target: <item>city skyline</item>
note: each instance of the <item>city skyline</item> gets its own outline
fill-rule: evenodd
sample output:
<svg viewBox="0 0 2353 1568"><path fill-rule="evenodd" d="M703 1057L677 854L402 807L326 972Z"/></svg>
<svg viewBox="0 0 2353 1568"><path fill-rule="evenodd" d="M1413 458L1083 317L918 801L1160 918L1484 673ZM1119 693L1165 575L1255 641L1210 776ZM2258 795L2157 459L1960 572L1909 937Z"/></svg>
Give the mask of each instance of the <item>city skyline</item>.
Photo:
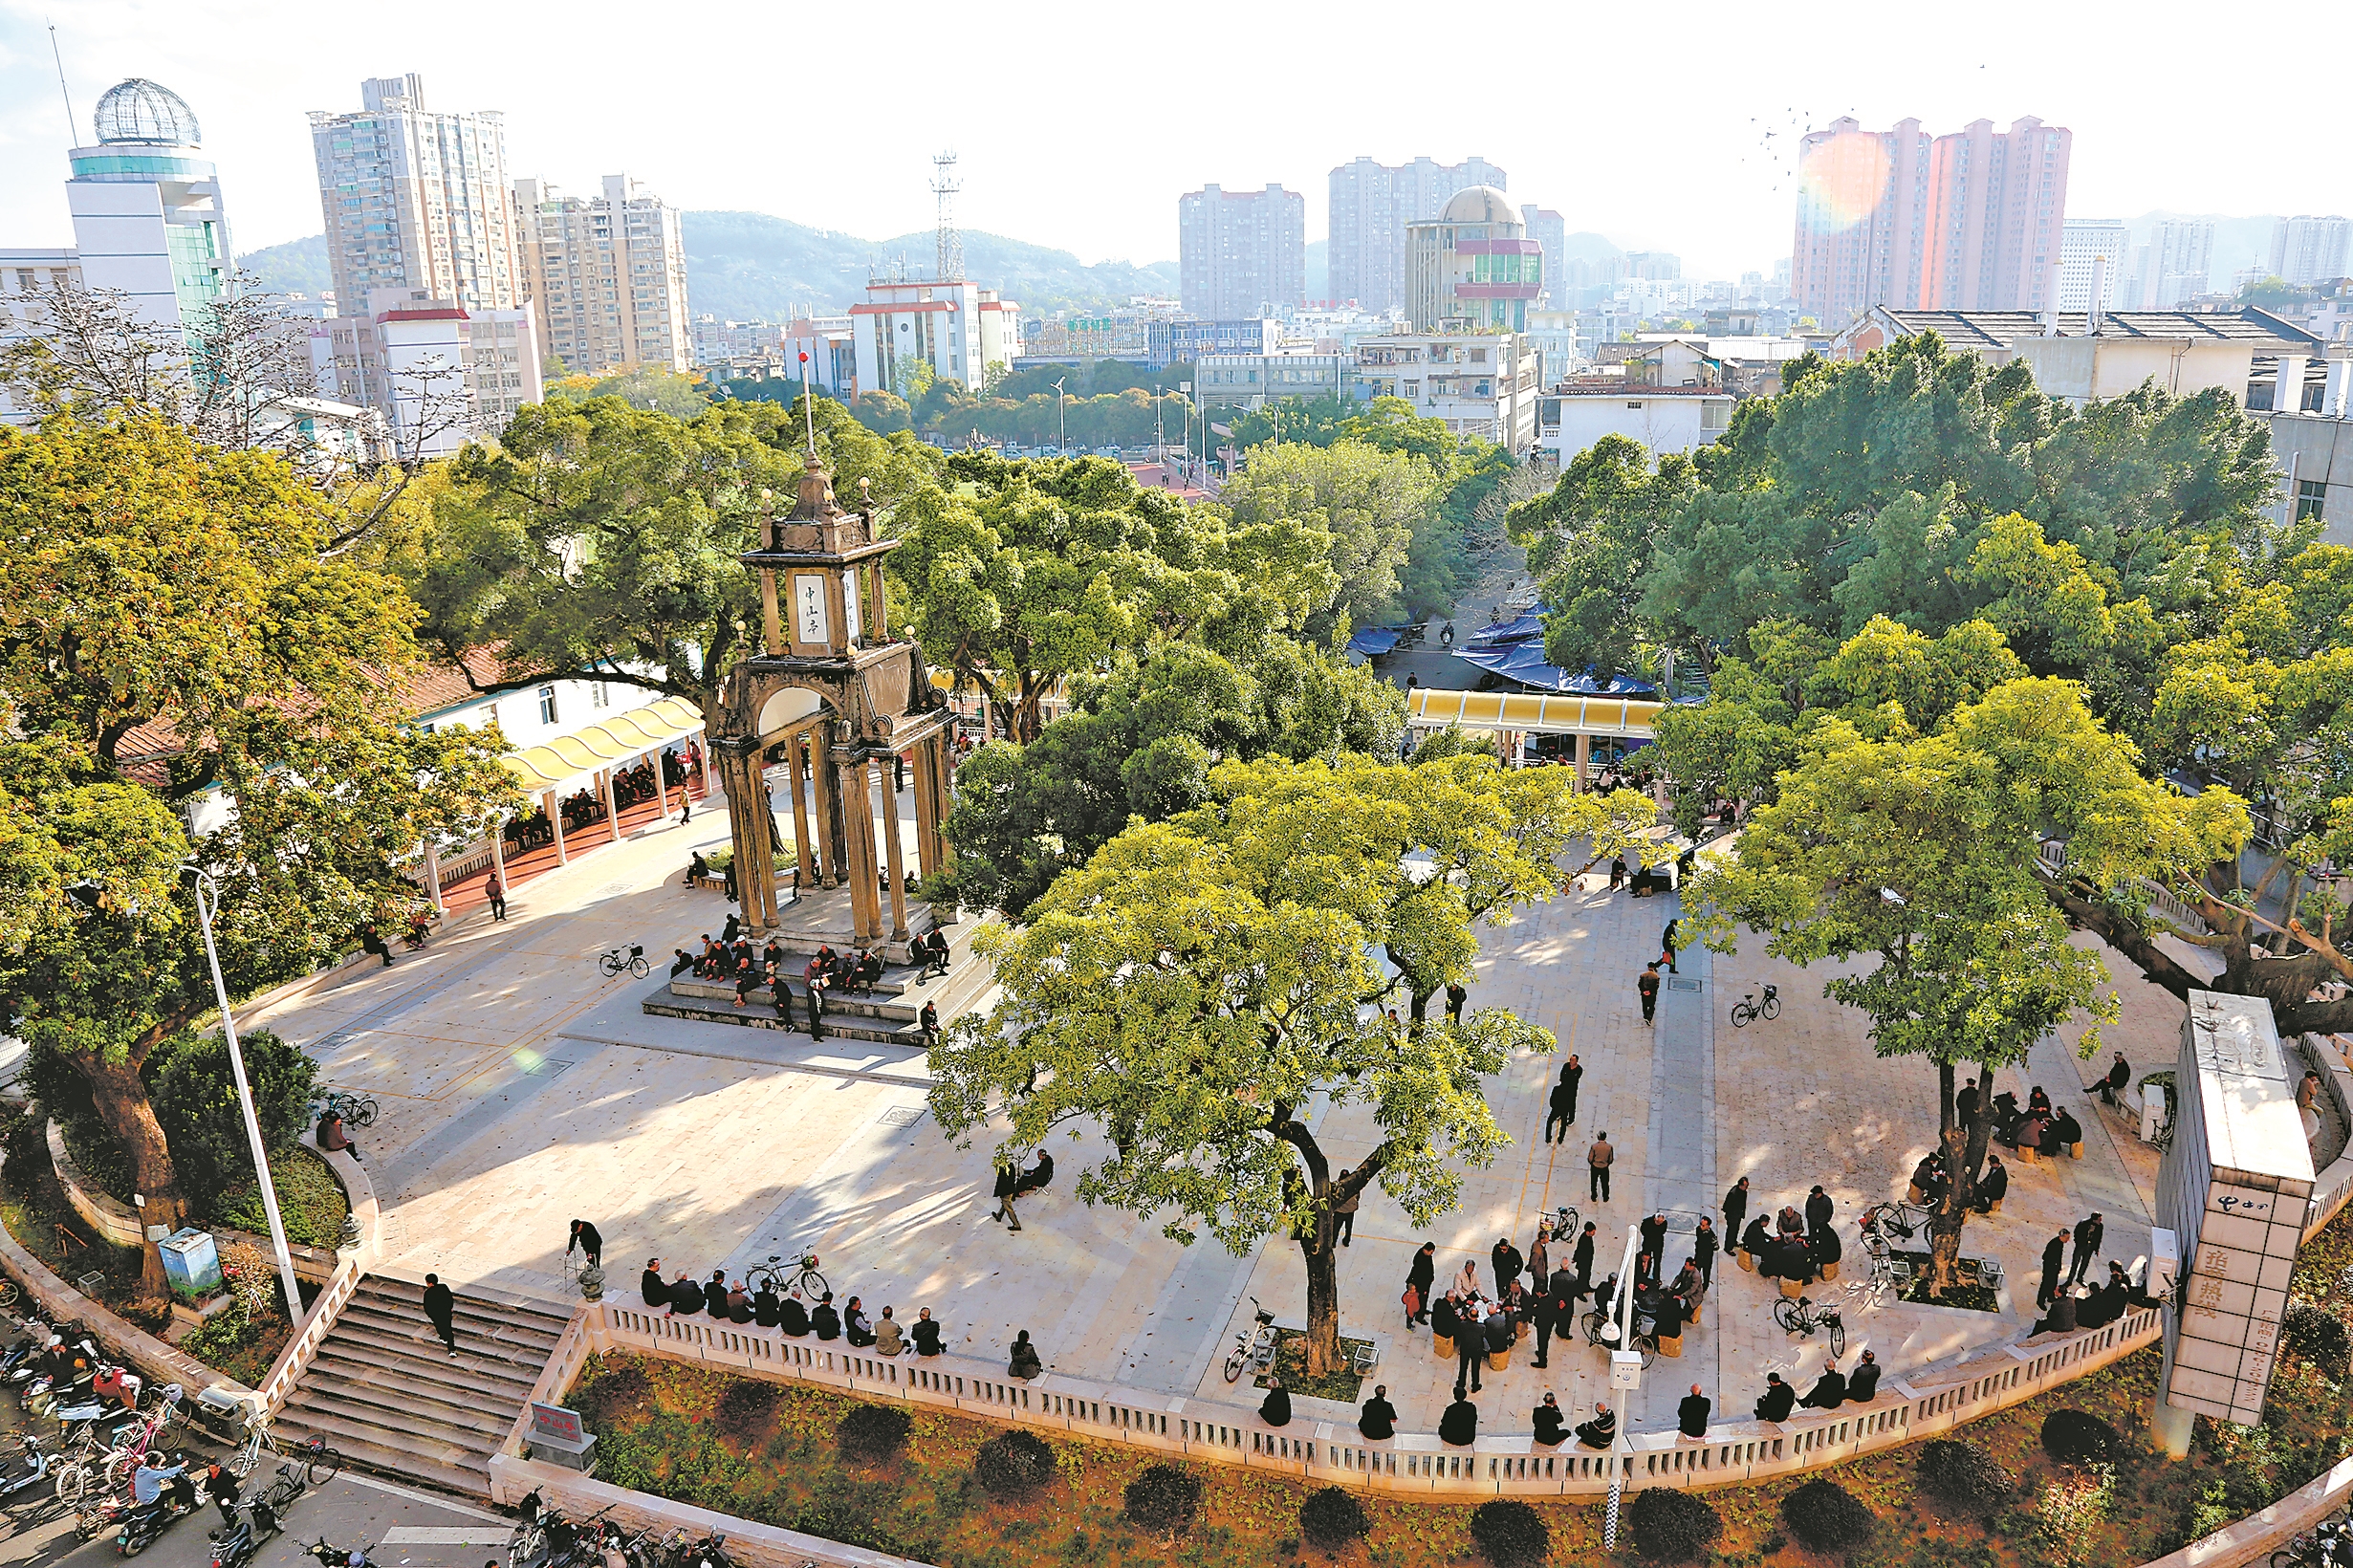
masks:
<svg viewBox="0 0 2353 1568"><path fill-rule="evenodd" d="M2328 150L2336 144L2326 96L2290 97L2267 116L2260 158L2144 86L2174 59L2163 34L2119 5L2083 9L2079 17L2102 27L2102 70L2089 73L2063 50L1941 49L1951 67L1929 74L1886 68L1936 30L1847 6L1853 28L1826 13L1787 72L1751 71L1691 111L1657 117L1631 84L1642 73L1597 72L1572 98L1504 94L1481 113L1420 120L1379 94L1307 95L1271 119L1262 94L1223 71L1187 78L1182 113L1166 127L1123 72L1076 69L1085 60L1154 55L1121 46L1142 22L1032 6L1003 20L1026 43L1025 66L1065 85L976 120L950 99L894 95L885 114L861 117L856 155L775 158L764 143L821 148L825 139L791 129L793 99L768 88L777 59L854 54L861 26L854 16L807 16L793 28L748 8L644 43L632 56L649 112L609 113L578 91L583 72L609 59L598 39L630 35L635 12L592 6L556 37L433 0L421 0L397 36L350 15L256 0L168 9L153 0L88 0L57 17L68 87L83 122L99 91L129 76L148 76L178 91L206 121L207 157L237 173L240 245L251 250L319 231L305 113L348 106L355 78L421 72L438 101L505 115L511 165L583 188L599 172L626 166L683 210L750 210L869 236L928 228L927 160L942 145L963 152L965 227L1069 250L1085 261L1174 259L1174 198L1213 182L1231 191L1277 183L1306 195L1308 238L1329 235L1329 171L1361 157L1390 163L1483 156L1512 171L1512 189L1629 249L1678 252L1688 275L1732 277L1788 255L1795 187L1782 145L1845 113L1875 125L1911 118L1941 126L2032 117L2077 131L2069 209L2082 215L2208 211L2324 213L2353 209L2353 179ZM0 208L20 244L63 243L71 229L54 184L69 141L43 14L25 0L0 0ZM1206 25L1341 80L1374 71L1415 12L1376 6L1337 30L1312 17L1212 8ZM1988 33L2042 33L2048 12L2012 6L1982 19ZM1695 42L1742 14L1720 6L1692 11L1685 29ZM2202 55L2221 75L2259 45L2223 37ZM2353 41L2353 22L2319 17L2316 32Z"/></svg>

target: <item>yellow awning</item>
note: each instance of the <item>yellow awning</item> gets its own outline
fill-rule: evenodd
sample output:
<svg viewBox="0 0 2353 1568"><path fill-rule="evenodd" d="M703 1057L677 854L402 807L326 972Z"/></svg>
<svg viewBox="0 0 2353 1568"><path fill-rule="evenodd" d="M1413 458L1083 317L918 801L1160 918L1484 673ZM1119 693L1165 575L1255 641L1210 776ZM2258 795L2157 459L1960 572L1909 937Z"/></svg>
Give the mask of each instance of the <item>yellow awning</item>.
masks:
<svg viewBox="0 0 2353 1568"><path fill-rule="evenodd" d="M705 723L697 706L684 698L668 697L556 739L501 758L525 788L534 791L555 788L630 757L657 749L701 730Z"/></svg>
<svg viewBox="0 0 2353 1568"><path fill-rule="evenodd" d="M1579 733L1652 738L1652 719L1662 705L1652 702L1574 695L1460 691L1417 687L1409 693L1407 721L1410 726L1540 733Z"/></svg>

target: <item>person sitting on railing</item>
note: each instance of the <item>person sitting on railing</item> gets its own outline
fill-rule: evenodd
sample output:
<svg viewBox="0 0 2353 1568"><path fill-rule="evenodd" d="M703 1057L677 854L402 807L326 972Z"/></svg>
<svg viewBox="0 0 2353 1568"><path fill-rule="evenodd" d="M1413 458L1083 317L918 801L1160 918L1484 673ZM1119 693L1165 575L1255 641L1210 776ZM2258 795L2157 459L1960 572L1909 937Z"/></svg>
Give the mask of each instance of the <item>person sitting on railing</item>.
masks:
<svg viewBox="0 0 2353 1568"><path fill-rule="evenodd" d="M1536 1443L1551 1446L1560 1444L1568 1435L1564 1413L1559 1407L1555 1393L1547 1392L1533 1413L1534 1438Z"/></svg>
<svg viewBox="0 0 2353 1568"><path fill-rule="evenodd" d="M1784 1381L1778 1372L1769 1373L1767 1390L1754 1404L1754 1415L1756 1420L1778 1423L1788 1421L1797 1398L1796 1387Z"/></svg>
<svg viewBox="0 0 2353 1568"><path fill-rule="evenodd" d="M886 1304L876 1325L874 1349L879 1356L898 1357L904 1349L904 1338L902 1326L896 1319L891 1307Z"/></svg>
<svg viewBox="0 0 2353 1568"><path fill-rule="evenodd" d="M1469 1447L1476 1441L1478 1411L1458 1387L1454 1399L1442 1415L1438 1432L1442 1442L1453 1447Z"/></svg>
<svg viewBox="0 0 2353 1568"><path fill-rule="evenodd" d="M2051 1301L2044 1318L2037 1321L2030 1331L2030 1338L2047 1333L2073 1333L2082 1326L2080 1316L2081 1305L2075 1293L2080 1287L2069 1285L2061 1288Z"/></svg>
<svg viewBox="0 0 2353 1568"><path fill-rule="evenodd" d="M785 1334L796 1337L806 1336L811 1330L811 1320L798 1290L789 1292L779 1308L779 1326Z"/></svg>
<svg viewBox="0 0 2353 1568"><path fill-rule="evenodd" d="M1599 1449L1607 1449L1616 1439L1618 1424L1615 1413L1606 1403L1597 1403L1593 1419L1575 1427L1575 1435L1581 1446Z"/></svg>
<svg viewBox="0 0 2353 1568"><path fill-rule="evenodd" d="M843 1317L844 1338L852 1348L869 1348L876 1342L876 1338L859 1296L853 1295L847 1302Z"/></svg>
<svg viewBox="0 0 2353 1568"><path fill-rule="evenodd" d="M935 1356L943 1353L941 1325L933 1318L928 1307L920 1310L919 1317L910 1331L918 1356Z"/></svg>
<svg viewBox="0 0 2353 1568"><path fill-rule="evenodd" d="M1267 1426L1279 1427L1288 1424L1292 1417L1291 1398L1277 1376L1270 1375L1269 1390L1259 1408L1259 1417Z"/></svg>
<svg viewBox="0 0 2353 1568"><path fill-rule="evenodd" d="M772 1284L764 1278L758 1289L751 1296L754 1325L764 1328L776 1328L780 1325L782 1303L773 1292Z"/></svg>
<svg viewBox="0 0 2353 1568"><path fill-rule="evenodd" d="M817 1306L810 1312L811 1328L818 1339L829 1341L840 1338L841 1326L839 1313L832 1303L832 1292L822 1292Z"/></svg>
<svg viewBox="0 0 2353 1568"><path fill-rule="evenodd" d="M1866 1350L1862 1353L1860 1361L1847 1381L1846 1397L1847 1403L1865 1404L1875 1398L1877 1385L1882 1370L1873 1352Z"/></svg>
<svg viewBox="0 0 2353 1568"><path fill-rule="evenodd" d="M1386 1440L1394 1435L1397 1412L1386 1397L1386 1384L1377 1384L1373 1397L1365 1402L1361 1412L1359 1426L1362 1436L1372 1441Z"/></svg>
<svg viewBox="0 0 2353 1568"><path fill-rule="evenodd" d="M1804 1406L1827 1411L1836 1410L1845 1402L1847 1395L1847 1379L1838 1371L1835 1361L1826 1361L1820 1377L1799 1403Z"/></svg>
<svg viewBox="0 0 2353 1568"><path fill-rule="evenodd" d="M1009 1359L1008 1376L1025 1381L1033 1380L1042 1374L1042 1361L1026 1329L1018 1332Z"/></svg>
<svg viewBox="0 0 2353 1568"><path fill-rule="evenodd" d="M746 1290L743 1281L739 1280L732 1284L726 1298L728 1320L738 1325L748 1324L753 1321L754 1314L752 1298Z"/></svg>
<svg viewBox="0 0 2353 1568"><path fill-rule="evenodd" d="M669 1287L668 1311L671 1317L690 1317L700 1314L704 1308L705 1298L702 1287L683 1268Z"/></svg>
<svg viewBox="0 0 2353 1568"><path fill-rule="evenodd" d="M2100 1090L2102 1100L2113 1108L2125 1109L2123 1098L2131 1081L2131 1069L2123 1052L2116 1052L2111 1067L2101 1081Z"/></svg>
<svg viewBox="0 0 2353 1568"><path fill-rule="evenodd" d="M320 1150L348 1152L356 1162L361 1159L360 1153L348 1136L342 1117L337 1111L329 1110L322 1117L316 1128L316 1141Z"/></svg>
<svg viewBox="0 0 2353 1568"><path fill-rule="evenodd" d="M648 1310L667 1306L670 1298L668 1286L662 1275L660 1258L649 1258L642 1274L641 1289L643 1301Z"/></svg>

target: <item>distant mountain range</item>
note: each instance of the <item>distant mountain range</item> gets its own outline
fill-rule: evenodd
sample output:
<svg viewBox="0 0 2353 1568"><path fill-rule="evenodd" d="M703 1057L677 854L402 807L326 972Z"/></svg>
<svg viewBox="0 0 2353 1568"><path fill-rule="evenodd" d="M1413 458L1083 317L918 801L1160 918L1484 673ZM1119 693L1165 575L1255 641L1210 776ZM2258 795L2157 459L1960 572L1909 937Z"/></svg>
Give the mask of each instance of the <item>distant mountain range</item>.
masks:
<svg viewBox="0 0 2353 1568"><path fill-rule="evenodd" d="M903 256L908 275L926 276L933 271L936 244L929 230L876 241L755 213L687 211L682 215L691 311L726 318L785 320L795 314L837 312L861 297L871 269L886 275ZM1176 262L1081 264L1072 252L970 230L963 235L966 270L974 281L1020 303L1033 318L1063 308L1097 309L1142 294L1174 297L1180 285ZM247 252L239 262L272 292L319 294L333 288L322 234Z"/></svg>

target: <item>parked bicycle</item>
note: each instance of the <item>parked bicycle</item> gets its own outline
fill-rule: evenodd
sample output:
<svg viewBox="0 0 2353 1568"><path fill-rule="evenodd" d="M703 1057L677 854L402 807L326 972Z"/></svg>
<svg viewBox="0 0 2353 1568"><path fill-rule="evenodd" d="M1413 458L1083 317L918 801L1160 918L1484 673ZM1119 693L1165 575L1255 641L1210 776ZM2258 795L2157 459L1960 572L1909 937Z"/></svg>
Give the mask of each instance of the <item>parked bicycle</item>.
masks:
<svg viewBox="0 0 2353 1568"><path fill-rule="evenodd" d="M1843 1354L1845 1336L1839 1302L1827 1301L1816 1307L1809 1297L1801 1296L1794 1299L1785 1296L1776 1302L1773 1315L1776 1322L1793 1337L1808 1338L1818 1329L1826 1329L1831 1356L1834 1360Z"/></svg>
<svg viewBox="0 0 2353 1568"><path fill-rule="evenodd" d="M637 978L645 978L649 973L649 966L644 958L642 945L633 945L625 948L617 947L599 955L598 962L600 975L611 978L626 972Z"/></svg>
<svg viewBox="0 0 2353 1568"><path fill-rule="evenodd" d="M1755 992L1749 992L1731 1009L1730 1018L1735 1028L1745 1027L1748 1023L1758 1018L1771 1019L1778 1016L1780 1006L1776 986L1764 985L1761 1002Z"/></svg>
<svg viewBox="0 0 2353 1568"><path fill-rule="evenodd" d="M1580 1321L1588 1344L1614 1352L1623 1347L1619 1344L1620 1330L1614 1316L1595 1309L1585 1313ZM1633 1324L1632 1348L1640 1354L1643 1367L1648 1368L1656 1359L1658 1346L1653 1321L1637 1311Z"/></svg>
<svg viewBox="0 0 2353 1568"><path fill-rule="evenodd" d="M788 1272L780 1266L783 1254L769 1254L764 1265L756 1266L751 1271L751 1281L755 1289L764 1285L780 1297L798 1290L805 1300L817 1301L830 1288L825 1277L818 1270L818 1256L812 1252L799 1255L795 1270Z"/></svg>
<svg viewBox="0 0 2353 1568"><path fill-rule="evenodd" d="M1246 1369L1255 1376L1265 1371L1273 1362L1278 1341L1274 1314L1260 1306L1256 1297L1252 1296L1254 1324L1249 1329L1237 1334L1235 1347L1223 1363L1226 1381L1231 1383L1238 1383Z"/></svg>
<svg viewBox="0 0 2353 1568"><path fill-rule="evenodd" d="M1551 1227L1556 1248L1570 1249L1580 1231L1580 1211L1572 1205L1557 1206L1555 1221Z"/></svg>
<svg viewBox="0 0 2353 1568"><path fill-rule="evenodd" d="M349 1126L365 1127L373 1124L379 1113L379 1106L373 1097L360 1092L347 1091L327 1087L313 1104L313 1121L323 1111L338 1115Z"/></svg>

